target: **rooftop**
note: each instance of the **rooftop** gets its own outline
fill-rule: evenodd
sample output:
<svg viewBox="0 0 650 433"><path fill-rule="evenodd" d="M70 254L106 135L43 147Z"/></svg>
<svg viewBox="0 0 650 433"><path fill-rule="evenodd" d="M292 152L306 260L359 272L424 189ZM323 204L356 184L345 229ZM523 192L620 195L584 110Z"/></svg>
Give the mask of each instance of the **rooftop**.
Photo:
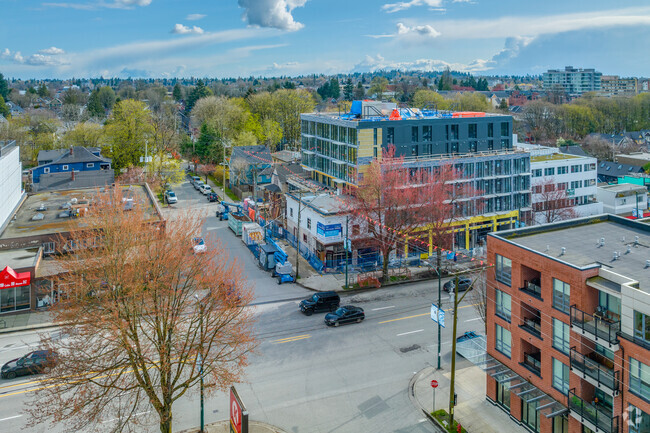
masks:
<svg viewBox="0 0 650 433"><path fill-rule="evenodd" d="M71 209L82 209L91 205L97 191L96 187L83 189L56 191L46 191L29 195L18 210L12 220L0 235L0 240L28 237L66 232L72 229L85 227L83 216L74 218L62 217L62 213ZM128 198L132 198L147 204L146 212L152 216L156 215L156 211L144 185L131 185L123 187L123 195Z"/></svg>
<svg viewBox="0 0 650 433"><path fill-rule="evenodd" d="M582 157L574 155L559 153L554 153L547 155L541 155L531 156L531 162L537 162L554 161L561 160L578 159Z"/></svg>
<svg viewBox="0 0 650 433"><path fill-rule="evenodd" d="M26 268L34 267L37 263L40 256L39 253L39 248L17 248L19 249L0 250L0 263L2 267L7 266L15 270L20 270Z"/></svg>
<svg viewBox="0 0 650 433"><path fill-rule="evenodd" d="M645 186L628 183L623 183L619 184L615 184L600 186L598 188L603 190L610 191L618 193L637 191L646 192L647 190Z"/></svg>
<svg viewBox="0 0 650 433"><path fill-rule="evenodd" d="M336 214L349 211L349 208L344 204L348 197L344 196L335 196L325 193L326 194L312 195L306 195L302 197L302 202L323 214ZM293 198L297 200L296 196L289 193Z"/></svg>
<svg viewBox="0 0 650 433"><path fill-rule="evenodd" d="M602 215L591 217L581 218L563 222L493 233L488 235L517 245L552 259L580 269L599 267L638 281L642 290L650 293L650 267L646 267L646 260L650 259L650 225L642 221L633 221L613 215ZM617 260L613 259L615 251L620 254ZM599 245L600 239L604 239L603 247Z"/></svg>

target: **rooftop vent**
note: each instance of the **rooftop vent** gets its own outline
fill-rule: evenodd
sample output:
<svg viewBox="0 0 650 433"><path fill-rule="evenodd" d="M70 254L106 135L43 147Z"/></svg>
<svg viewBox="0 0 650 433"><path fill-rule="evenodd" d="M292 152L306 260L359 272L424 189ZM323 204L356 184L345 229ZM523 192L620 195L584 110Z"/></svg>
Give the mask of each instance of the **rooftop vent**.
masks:
<svg viewBox="0 0 650 433"><path fill-rule="evenodd" d="M601 248L602 247L605 245L605 238L603 237L602 236L599 240L598 244Z"/></svg>
<svg viewBox="0 0 650 433"><path fill-rule="evenodd" d="M615 261L618 259L619 259L619 252L615 251L614 253L613 251L613 256L612 260Z"/></svg>
<svg viewBox="0 0 650 433"><path fill-rule="evenodd" d="M566 249L565 247L561 247L561 251L560 256L562 256L566 253Z"/></svg>
<svg viewBox="0 0 650 433"><path fill-rule="evenodd" d="M646 260L645 268L646 268L650 267L650 260Z"/></svg>
<svg viewBox="0 0 650 433"><path fill-rule="evenodd" d="M632 253L631 252L632 248L631 245L628 245L627 247L626 254Z"/></svg>
<svg viewBox="0 0 650 433"><path fill-rule="evenodd" d="M634 245L636 245L634 246L639 245L639 236L635 236Z"/></svg>

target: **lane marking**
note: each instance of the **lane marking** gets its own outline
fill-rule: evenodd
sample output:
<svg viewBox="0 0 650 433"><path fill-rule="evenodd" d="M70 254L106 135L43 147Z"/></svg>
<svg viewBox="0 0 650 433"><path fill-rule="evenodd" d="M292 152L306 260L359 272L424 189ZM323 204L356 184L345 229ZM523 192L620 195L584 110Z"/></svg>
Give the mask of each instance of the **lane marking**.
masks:
<svg viewBox="0 0 650 433"><path fill-rule="evenodd" d="M465 322L470 322L480 320L483 318L479 317L477 318L465 320Z"/></svg>
<svg viewBox="0 0 650 433"><path fill-rule="evenodd" d="M386 306L388 307L384 307L376 308L372 309L372 311L377 311L387 309L394 308L394 306Z"/></svg>
<svg viewBox="0 0 650 433"><path fill-rule="evenodd" d="M273 339L272 344L279 344L291 342L300 340L305 339L311 338L311 334L304 334L302 335L290 337L274 340Z"/></svg>
<svg viewBox="0 0 650 433"><path fill-rule="evenodd" d="M417 330L403 333L399 334L397 334L397 336L401 336L411 334L421 332L425 330L421 329L419 330Z"/></svg>
<svg viewBox="0 0 650 433"><path fill-rule="evenodd" d="M420 317L425 316L430 316L430 312L425 313L394 319L378 322L380 324L388 323L403 320ZM457 308L460 309L474 306L477 304L468 304L470 305L464 305ZM452 313L454 309L449 309L447 310L443 310L447 313Z"/></svg>
<svg viewBox="0 0 650 433"><path fill-rule="evenodd" d="M5 418L0 419L0 423L2 421L5 421L21 417L24 415L16 415L14 416L13 416Z"/></svg>

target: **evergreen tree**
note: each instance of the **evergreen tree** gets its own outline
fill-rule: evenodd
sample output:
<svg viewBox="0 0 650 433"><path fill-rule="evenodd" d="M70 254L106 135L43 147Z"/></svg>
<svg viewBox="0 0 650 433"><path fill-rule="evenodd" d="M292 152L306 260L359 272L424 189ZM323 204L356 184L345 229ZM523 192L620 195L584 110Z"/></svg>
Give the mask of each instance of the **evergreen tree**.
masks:
<svg viewBox="0 0 650 433"><path fill-rule="evenodd" d="M186 105L186 113L190 113L196 102L200 99L211 95L214 93L207 87L206 87L203 81L199 79L196 86L192 89L187 98Z"/></svg>
<svg viewBox="0 0 650 433"><path fill-rule="evenodd" d="M365 98L365 90L361 82L359 82L354 90L353 99L356 100L361 100Z"/></svg>
<svg viewBox="0 0 650 433"><path fill-rule="evenodd" d="M182 91L181 86L179 82L177 82L174 87L172 92L172 96L175 101L180 102L182 99Z"/></svg>
<svg viewBox="0 0 650 433"><path fill-rule="evenodd" d="M348 78L344 86L344 90L343 94L345 100L350 101L353 99L354 93L354 86L353 86L351 78Z"/></svg>
<svg viewBox="0 0 650 433"><path fill-rule="evenodd" d="M38 88L37 92L40 97L49 97L50 93L49 90L45 84L44 83Z"/></svg>
<svg viewBox="0 0 650 433"><path fill-rule="evenodd" d="M0 73L0 97L2 97L6 101L9 95L9 89L7 80L5 80L3 75L4 74Z"/></svg>
<svg viewBox="0 0 650 433"><path fill-rule="evenodd" d="M7 120L10 116L10 112L9 108L5 103L4 99L0 94L0 116L4 116Z"/></svg>

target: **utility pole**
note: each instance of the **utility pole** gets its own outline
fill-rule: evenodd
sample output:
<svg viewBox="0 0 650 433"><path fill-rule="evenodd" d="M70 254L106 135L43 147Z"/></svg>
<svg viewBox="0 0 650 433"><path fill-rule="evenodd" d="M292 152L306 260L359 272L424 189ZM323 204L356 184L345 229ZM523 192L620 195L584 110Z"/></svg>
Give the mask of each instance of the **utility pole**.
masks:
<svg viewBox="0 0 650 433"><path fill-rule="evenodd" d="M296 283L299 275L300 251L300 231L301 213L302 195L303 191L301 190L299 193L298 209L297 224L297 236L296 240L297 244L296 269Z"/></svg>
<svg viewBox="0 0 650 433"><path fill-rule="evenodd" d="M438 284L438 310L442 309L441 298L442 285L441 284L441 255L442 253L438 247L437 256L437 262ZM439 320L438 322L438 334L437 357L437 369L440 370L441 368L441 325Z"/></svg>
<svg viewBox="0 0 650 433"><path fill-rule="evenodd" d="M349 288L348 287L348 247L349 237L348 229L349 219L349 215L346 215L346 230L344 246L345 250L345 289Z"/></svg>
<svg viewBox="0 0 650 433"><path fill-rule="evenodd" d="M202 353L203 347L203 306L200 301L198 295L194 294L196 299L199 307L199 327L200 341L201 347L200 347L198 355L200 379L200 433L205 433L204 416L204 385L203 362L203 357Z"/></svg>

